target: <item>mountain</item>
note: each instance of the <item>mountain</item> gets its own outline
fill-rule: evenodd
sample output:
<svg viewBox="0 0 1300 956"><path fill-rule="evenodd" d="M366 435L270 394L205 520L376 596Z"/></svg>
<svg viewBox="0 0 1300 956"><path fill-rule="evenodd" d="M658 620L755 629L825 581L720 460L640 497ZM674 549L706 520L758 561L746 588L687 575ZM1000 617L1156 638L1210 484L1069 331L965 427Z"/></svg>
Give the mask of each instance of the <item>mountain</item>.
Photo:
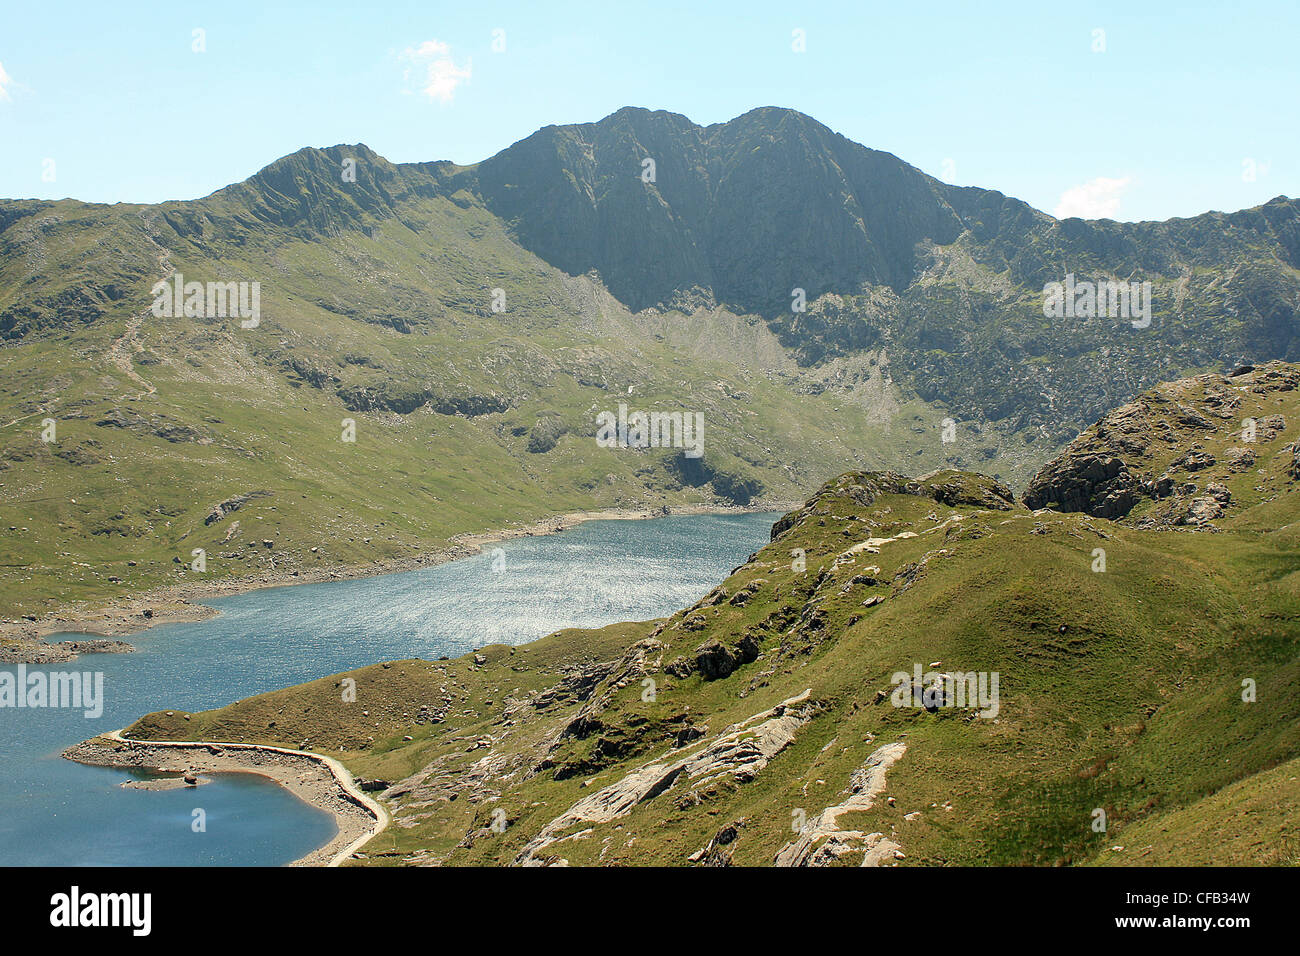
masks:
<svg viewBox="0 0 1300 956"><path fill-rule="evenodd" d="M943 184L890 155L858 146L799 112L765 107L708 128L671 113L626 108L596 123L546 128L476 165L390 163L362 144L303 149L204 199L147 205L0 200L0 501L12 517L0 527L0 613L40 628L146 591L386 566L453 545L460 534L520 526L550 514L611 508L786 507L844 469L918 471L979 468L1018 489L1092 419L1163 379L1300 355L1300 214L1284 197L1252 210L1156 223L1058 221L998 192ZM676 448L610 449L596 446L597 415L628 408L703 415L703 457ZM1150 282L1150 321L1045 317L1044 286L1070 276L1082 282ZM154 314L154 284L179 274L186 282L259 284L260 317L251 329L224 309ZM193 550L206 552L206 571L191 570ZM225 502L256 501L235 515Z"/></svg>
<svg viewBox="0 0 1300 956"><path fill-rule="evenodd" d="M915 480L891 472L850 472L830 481L773 526L772 540L699 601L664 620L564 631L523 647L493 645L453 661L408 660L375 665L197 714L162 712L144 716L127 737L300 746L336 756L384 801L395 822L353 861L364 864L936 865L941 864L1297 864L1293 806L1300 754L1300 366L1273 363L1230 376L1207 374L1162 385L1100 420L1029 484L1031 500L1062 493L1063 510L1028 507L991 478L947 469ZM1104 518L1089 512L1115 495L1105 483L1080 491L1086 460L1117 461L1139 489L1173 483ZM355 680L366 710L338 693L345 677Z"/></svg>
<svg viewBox="0 0 1300 956"><path fill-rule="evenodd" d="M886 286L899 292L915 278L914 245L925 240L949 245L963 232L961 219L941 196L946 187L892 156L857 146L801 113L785 110L759 109L725 124L702 128L675 114L623 109L599 123L543 130L479 165L475 179L490 208L513 226L522 244L566 272L580 273L595 269L615 296L637 310L669 302L696 288L738 311L774 315L789 311L792 287L805 287L810 301L825 292L853 292L865 286ZM656 161L654 182L642 181L644 159Z"/></svg>
<svg viewBox="0 0 1300 956"><path fill-rule="evenodd" d="M1300 265L1300 207L1283 197L1257 209L1158 223L1060 221L994 191L945 185L887 153L865 149L796 111L767 108L703 129L672 113L625 109L595 124L546 128L476 167L476 190L529 250L572 275L595 269L611 292L634 310L705 302L763 316L803 366L871 350L888 351L893 372L924 399L960 408L963 416L1042 427L1058 439L1120 400L1174 373L1239 360L1300 359L1297 269ZM1153 284L1153 328L1140 333L1115 322L1055 321L1043 317L1043 287L1070 274ZM792 289L803 288L812 307L805 314L791 312ZM655 159L655 183L641 181L643 160Z"/></svg>

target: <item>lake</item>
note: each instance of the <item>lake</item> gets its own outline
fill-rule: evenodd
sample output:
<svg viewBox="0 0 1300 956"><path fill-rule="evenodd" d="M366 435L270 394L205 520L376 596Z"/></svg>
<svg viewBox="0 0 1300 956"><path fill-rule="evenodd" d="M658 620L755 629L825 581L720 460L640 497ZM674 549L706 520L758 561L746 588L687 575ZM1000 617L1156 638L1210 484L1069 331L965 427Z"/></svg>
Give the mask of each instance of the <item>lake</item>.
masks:
<svg viewBox="0 0 1300 956"><path fill-rule="evenodd" d="M737 515L683 515L641 520L593 520L555 534L510 540L471 558L418 570L354 580L263 589L206 602L222 613L204 622L163 625L128 638L137 654L85 656L71 663L27 667L28 671L104 673L103 716L91 720L81 710L0 708L0 865L283 865L325 844L336 832L332 819L259 776L224 774L198 789L140 791L119 786L132 777L127 770L80 766L58 756L64 748L92 736L126 726L142 714L165 709L195 712L275 689L389 659L455 657L490 643L523 644L565 627L589 627L665 616L694 602L768 541L775 513ZM194 809L206 812L206 832L192 832Z"/></svg>

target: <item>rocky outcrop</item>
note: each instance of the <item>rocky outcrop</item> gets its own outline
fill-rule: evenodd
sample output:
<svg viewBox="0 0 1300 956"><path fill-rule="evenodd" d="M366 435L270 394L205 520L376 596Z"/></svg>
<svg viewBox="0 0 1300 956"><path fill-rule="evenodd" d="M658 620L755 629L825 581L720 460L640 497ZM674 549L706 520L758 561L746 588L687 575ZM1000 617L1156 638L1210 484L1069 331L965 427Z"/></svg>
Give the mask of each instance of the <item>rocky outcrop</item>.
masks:
<svg viewBox="0 0 1300 956"><path fill-rule="evenodd" d="M707 641L695 650L695 666L706 680L715 680L727 677L739 667L756 659L759 653L759 645L753 636L747 635L733 645L728 646L716 640Z"/></svg>
<svg viewBox="0 0 1300 956"><path fill-rule="evenodd" d="M1029 484L1022 500L1033 510L1045 508L1115 520L1125 519L1143 500L1161 502L1158 508L1145 510L1141 527L1209 527L1210 522L1225 515L1232 498L1226 482L1263 464L1266 446L1286 430L1286 418L1279 413L1250 417L1247 410L1263 396L1271 403L1300 385L1300 367L1276 362L1243 368L1228 376L1207 374L1164 384L1111 412L1076 438L1061 455L1041 469Z"/></svg>
<svg viewBox="0 0 1300 956"><path fill-rule="evenodd" d="M787 844L775 855L775 865L783 867L822 866L833 864L850 852L864 852L863 866L879 865L899 851L898 845L877 832L870 833L841 829L838 818L845 813L870 810L886 786L885 773L905 754L907 747L902 741L878 747L852 776L845 800L822 811L816 818L805 825L795 840Z"/></svg>
<svg viewBox="0 0 1300 956"><path fill-rule="evenodd" d="M634 682L638 682L660 666L664 643L654 638L646 638L632 645L620 660L609 666L606 673L588 694L585 702L575 717L565 728L560 736L584 738L602 727L598 718L619 690Z"/></svg>
<svg viewBox="0 0 1300 956"><path fill-rule="evenodd" d="M708 867L723 867L732 865L732 847L738 839L747 822L746 818L742 817L720 829L706 845L688 858L688 862L699 864Z"/></svg>
<svg viewBox="0 0 1300 956"><path fill-rule="evenodd" d="M627 815L638 805L661 795L679 783L697 788L721 777L729 777L740 783L748 782L793 741L798 730L814 717L817 707L809 701L810 691L805 691L731 728L715 740L674 761L656 761L635 769L613 784L577 802L566 812L549 823L528 843L515 860L517 865L542 865L559 861L548 852L554 845L592 826L605 824Z"/></svg>
<svg viewBox="0 0 1300 956"><path fill-rule="evenodd" d="M127 642L108 639L96 639L73 640L49 644L36 639L20 639L12 643L0 644L0 664L46 664L71 662L86 654L108 654L131 653L137 649Z"/></svg>
<svg viewBox="0 0 1300 956"><path fill-rule="evenodd" d="M1139 499L1139 480L1131 473L1123 460L1103 454L1086 453L1075 456L1062 456L1041 471L1030 483L1024 497L1024 504L1032 509L1049 508L1065 512L1083 512L1093 516L1114 520L1126 516Z"/></svg>
<svg viewBox="0 0 1300 956"><path fill-rule="evenodd" d="M362 385L349 385L341 387L337 393L344 406L353 411L388 411L406 415L426 406L438 414L472 417L506 411L510 406L506 398L498 394L447 394L430 388L410 385L390 380Z"/></svg>
<svg viewBox="0 0 1300 956"><path fill-rule="evenodd" d="M908 495L925 498L953 507L965 506L1000 511L1011 510L1015 505L1014 493L1002 483L986 476L943 469L915 479L893 472L850 472L826 483L800 508L786 514L772 525L771 540L775 541L791 529L811 518L832 512L837 500L867 510L882 495Z"/></svg>
<svg viewBox="0 0 1300 956"><path fill-rule="evenodd" d="M215 505L204 520L204 525L210 525L218 522L244 506L250 501L259 498L269 497L274 494L266 489L233 496Z"/></svg>
<svg viewBox="0 0 1300 956"><path fill-rule="evenodd" d="M1231 492L1223 485L1216 482L1210 482L1206 489L1206 494L1193 498L1175 520L1176 524L1202 527L1208 525L1210 521L1222 517L1231 499Z"/></svg>

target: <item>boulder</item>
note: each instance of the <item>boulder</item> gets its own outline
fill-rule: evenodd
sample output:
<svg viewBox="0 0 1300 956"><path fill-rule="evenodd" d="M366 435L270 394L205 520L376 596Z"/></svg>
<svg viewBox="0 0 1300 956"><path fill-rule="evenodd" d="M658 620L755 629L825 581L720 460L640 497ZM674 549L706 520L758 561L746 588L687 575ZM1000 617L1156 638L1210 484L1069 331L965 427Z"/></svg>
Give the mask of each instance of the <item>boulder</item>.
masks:
<svg viewBox="0 0 1300 956"><path fill-rule="evenodd" d="M729 675L739 667L756 659L758 655L759 647L757 641L751 636L747 635L734 645L729 647L716 640L708 641L695 649L695 665L707 681L724 678Z"/></svg>

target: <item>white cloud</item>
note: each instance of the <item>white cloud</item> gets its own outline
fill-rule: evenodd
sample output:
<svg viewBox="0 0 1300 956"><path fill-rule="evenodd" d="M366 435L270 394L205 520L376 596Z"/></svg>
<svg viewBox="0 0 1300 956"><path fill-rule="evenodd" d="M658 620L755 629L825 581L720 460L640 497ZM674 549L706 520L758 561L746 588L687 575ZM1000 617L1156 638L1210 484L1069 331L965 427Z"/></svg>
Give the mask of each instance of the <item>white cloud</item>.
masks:
<svg viewBox="0 0 1300 956"><path fill-rule="evenodd" d="M1063 192L1053 214L1059 219L1074 217L1086 219L1116 218L1121 206L1121 193L1132 182L1130 177L1117 178L1099 177L1085 183L1070 188Z"/></svg>
<svg viewBox="0 0 1300 956"><path fill-rule="evenodd" d="M8 91L8 87L12 84L12 80L6 72L1 62L0 64L0 101L9 101L11 98Z"/></svg>
<svg viewBox="0 0 1300 956"><path fill-rule="evenodd" d="M471 78L472 61L467 59L463 67L457 65L452 58L450 44L432 38L402 52L401 58L410 63L403 75L407 84L416 86L420 94L442 103L450 103L459 84Z"/></svg>
<svg viewBox="0 0 1300 956"><path fill-rule="evenodd" d="M1056 209L1056 219L1068 219L1072 216L1077 216L1081 219L1115 219L1119 212L1119 194L1126 190L1132 178L1127 176L1119 179L1100 176L1078 186L1072 186L1063 193Z"/></svg>

